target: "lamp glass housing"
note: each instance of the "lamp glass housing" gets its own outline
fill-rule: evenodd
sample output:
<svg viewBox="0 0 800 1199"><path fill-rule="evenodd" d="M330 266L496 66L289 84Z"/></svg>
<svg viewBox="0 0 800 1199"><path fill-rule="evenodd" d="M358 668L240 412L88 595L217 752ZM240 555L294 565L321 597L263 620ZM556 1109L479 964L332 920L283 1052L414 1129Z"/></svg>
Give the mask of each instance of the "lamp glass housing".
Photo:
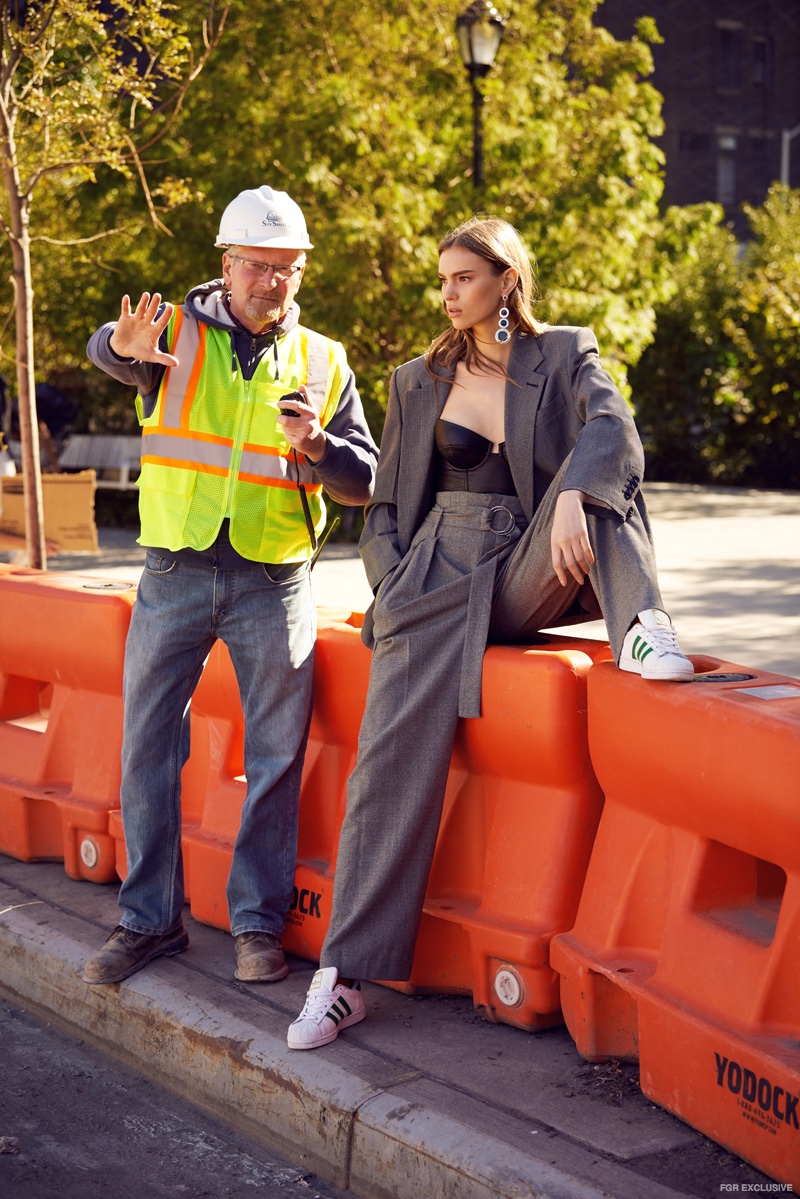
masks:
<svg viewBox="0 0 800 1199"><path fill-rule="evenodd" d="M488 73L494 62L503 36L504 22L493 5L486 0L476 0L465 13L458 17L456 23L460 52L465 65L470 70L482 74Z"/></svg>

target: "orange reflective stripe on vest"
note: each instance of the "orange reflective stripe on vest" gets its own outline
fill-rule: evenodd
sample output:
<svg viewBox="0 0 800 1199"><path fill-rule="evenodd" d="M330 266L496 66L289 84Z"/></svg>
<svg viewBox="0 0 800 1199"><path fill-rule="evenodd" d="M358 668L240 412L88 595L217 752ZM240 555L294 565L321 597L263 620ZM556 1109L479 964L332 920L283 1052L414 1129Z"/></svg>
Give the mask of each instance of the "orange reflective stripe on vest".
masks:
<svg viewBox="0 0 800 1199"><path fill-rule="evenodd" d="M193 319L185 320L182 309L176 309L172 344L174 353L180 341L179 366L167 368L161 387L161 423L168 428L188 428L190 411L204 363L207 326Z"/></svg>

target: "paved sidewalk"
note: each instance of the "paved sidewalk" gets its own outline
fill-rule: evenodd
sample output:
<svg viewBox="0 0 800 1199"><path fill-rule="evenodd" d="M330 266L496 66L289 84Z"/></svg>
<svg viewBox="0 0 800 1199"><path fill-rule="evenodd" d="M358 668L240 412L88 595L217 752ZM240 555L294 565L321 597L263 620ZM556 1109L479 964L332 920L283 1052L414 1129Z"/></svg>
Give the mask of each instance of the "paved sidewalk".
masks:
<svg viewBox="0 0 800 1199"><path fill-rule="evenodd" d="M365 1199L687 1199L709 1199L745 1183L766 1183L764 1176L646 1099L639 1091L635 1066L584 1063L564 1028L533 1034L482 1020L466 996L408 996L365 983L368 1019L343 1033L333 1045L309 1052L289 1051L285 1030L300 1009L315 966L290 957L290 976L277 985L248 987L233 980L233 947L229 935L187 919L191 948L180 957L159 960L120 985L88 987L80 977L83 964L117 921L116 888L69 880L59 864L26 864L0 857L0 990L36 1011L66 1024L202 1107L260 1139L301 1167Z"/></svg>
<svg viewBox="0 0 800 1199"><path fill-rule="evenodd" d="M275 986L249 988L233 979L233 949L228 935L187 919L192 944L186 955L157 962L121 985L89 988L80 978L83 963L117 921L116 888L69 880L59 864L29 865L0 856L0 988L50 1017L65 1022L187 1097L262 1139L300 1165L365 1199L669 1199L717 1197L722 1190L767 1189L766 1177L648 1101L638 1089L636 1067L611 1063L596 1067L581 1060L564 1028L533 1035L481 1020L468 997L405 996L377 985L366 985L369 1018L330 1046L310 1053L290 1052L285 1030L300 1008L315 965L295 958L288 978ZM684 649L800 677L800 496L656 485L649 488L665 603L675 617ZM369 601L369 590L353 548L330 547L314 571L318 602L357 609ZM101 555L54 558L50 568L136 581L144 554L129 533L101 530Z"/></svg>
<svg viewBox="0 0 800 1199"><path fill-rule="evenodd" d="M644 488L652 518L663 599L675 622L684 652L709 654L727 661L800 677L800 493L723 489L656 483ZM355 546L328 545L313 573L318 603L363 610L372 597ZM131 531L100 529L100 555L62 555L51 559L50 568L137 581L145 555ZM602 621L580 627L580 635L606 638Z"/></svg>

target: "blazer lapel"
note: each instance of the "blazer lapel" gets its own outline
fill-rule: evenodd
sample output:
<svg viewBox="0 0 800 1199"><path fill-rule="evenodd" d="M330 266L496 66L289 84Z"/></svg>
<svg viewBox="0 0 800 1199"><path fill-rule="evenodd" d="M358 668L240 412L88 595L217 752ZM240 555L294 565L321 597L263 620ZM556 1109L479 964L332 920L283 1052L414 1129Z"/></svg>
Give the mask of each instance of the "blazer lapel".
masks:
<svg viewBox="0 0 800 1199"><path fill-rule="evenodd" d="M534 506L534 434L535 418L542 396L546 375L536 373L536 368L544 361L538 339L531 336L516 336L513 343L508 366L510 380L506 383L504 416L506 450L518 497L528 520L532 519Z"/></svg>
<svg viewBox="0 0 800 1199"><path fill-rule="evenodd" d="M434 380L425 369L421 368L419 378L419 386L411 388L407 394L405 419L411 418L414 422L413 431L413 440L415 448L415 457L432 457L434 452L435 424L442 412L452 384L452 371L446 380Z"/></svg>
<svg viewBox="0 0 800 1199"><path fill-rule="evenodd" d="M451 381L443 382L432 379L425 371L425 375L420 381L420 385L409 390L406 403L407 409L405 420L409 414L414 421L414 441L421 452L425 453L429 448L432 452L434 437L434 426L442 411L451 386Z"/></svg>
<svg viewBox="0 0 800 1199"><path fill-rule="evenodd" d="M433 383L434 388L436 395L436 420L440 417L451 389L454 372L453 368L443 368L442 373L445 378L432 381L428 375L428 381Z"/></svg>
<svg viewBox="0 0 800 1199"><path fill-rule="evenodd" d="M418 378L419 385L410 387L405 396L403 418L411 434L403 438L401 453L398 504L398 532L402 551L406 552L415 533L434 501L435 424L443 408L452 383L450 377L444 381L435 380L421 366Z"/></svg>

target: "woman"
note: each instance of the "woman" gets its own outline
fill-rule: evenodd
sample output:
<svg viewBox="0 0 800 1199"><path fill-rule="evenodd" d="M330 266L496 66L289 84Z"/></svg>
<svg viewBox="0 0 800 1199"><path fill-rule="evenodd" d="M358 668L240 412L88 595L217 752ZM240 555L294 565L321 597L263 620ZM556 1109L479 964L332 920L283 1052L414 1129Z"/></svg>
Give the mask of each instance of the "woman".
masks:
<svg viewBox="0 0 800 1199"><path fill-rule="evenodd" d="M331 922L304 1009L289 1031L288 1046L303 1050L327 1043L366 1014L358 979L408 980L439 823L457 719L479 717L482 659L487 641L523 641L541 628L603 615L618 666L649 679L688 681L694 672L661 605L647 515L639 487L643 471L643 450L627 406L599 361L595 336L586 328L545 326L531 315L533 280L527 255L515 229L504 221L475 218L450 233L439 246L442 299L452 327L435 340L426 354L394 372L373 500L368 504L360 551L376 599L365 620L364 639L374 652L356 767L348 782L347 809L339 843Z"/></svg>

